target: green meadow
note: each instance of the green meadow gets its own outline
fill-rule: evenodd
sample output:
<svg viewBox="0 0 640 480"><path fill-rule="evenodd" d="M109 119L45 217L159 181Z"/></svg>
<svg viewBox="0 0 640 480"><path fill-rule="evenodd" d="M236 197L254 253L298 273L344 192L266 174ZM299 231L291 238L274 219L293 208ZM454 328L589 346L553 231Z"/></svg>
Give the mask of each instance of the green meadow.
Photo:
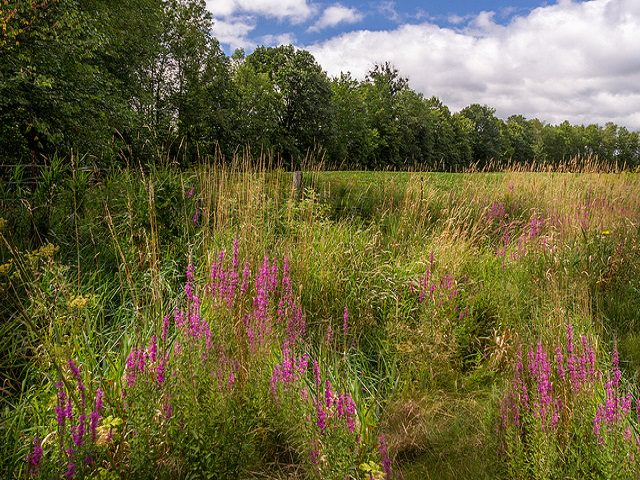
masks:
<svg viewBox="0 0 640 480"><path fill-rule="evenodd" d="M294 190L290 172L204 164L185 171L168 168L98 172L68 168L55 161L43 169L35 188L18 181L3 184L0 241L0 289L3 319L0 325L0 454L3 478L319 478L386 479L465 478L631 478L637 476L640 433L637 380L640 370L640 179L635 173L425 173L304 171L302 189Z"/></svg>

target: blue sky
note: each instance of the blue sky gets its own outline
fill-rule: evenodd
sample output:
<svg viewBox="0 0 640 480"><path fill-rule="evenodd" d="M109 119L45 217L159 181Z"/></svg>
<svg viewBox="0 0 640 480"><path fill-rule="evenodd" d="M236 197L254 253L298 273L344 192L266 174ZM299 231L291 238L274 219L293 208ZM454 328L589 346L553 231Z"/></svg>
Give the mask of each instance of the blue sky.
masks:
<svg viewBox="0 0 640 480"><path fill-rule="evenodd" d="M640 0L563 0L421 1L365 0L206 0L214 19L213 32L228 53L239 47L249 53L258 45L292 44L310 51L330 76L348 70L355 78L363 78L376 62L390 61L408 78L412 87L426 96L438 96L455 111L473 103L490 104L503 119L514 113L539 118L550 123L558 123L566 119L574 123L604 123L611 121L640 130Z"/></svg>
<svg viewBox="0 0 640 480"><path fill-rule="evenodd" d="M208 0L207 3L218 25L213 30L223 29L223 47L229 53L239 46L249 52L258 45L276 45L287 39L296 44L305 45L316 43L346 32L361 30L389 30L400 24L430 22L444 27L459 28L482 12L492 12L495 23L506 24L516 16L528 14L532 9L555 2L526 0L503 0L481 1L456 0L440 1L346 0L336 2L320 1L290 0L279 1ZM226 24L235 22L239 28L229 31Z"/></svg>

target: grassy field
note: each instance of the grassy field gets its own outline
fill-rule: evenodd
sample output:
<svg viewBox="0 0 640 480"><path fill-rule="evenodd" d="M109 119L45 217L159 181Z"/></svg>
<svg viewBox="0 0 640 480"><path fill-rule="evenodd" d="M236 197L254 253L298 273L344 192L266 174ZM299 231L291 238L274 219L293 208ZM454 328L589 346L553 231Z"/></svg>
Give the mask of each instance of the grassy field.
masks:
<svg viewBox="0 0 640 480"><path fill-rule="evenodd" d="M640 365L640 176L628 173L472 173L307 172L298 198L289 173L236 170L205 166L189 171L117 172L99 177L51 168L35 190L5 185L1 233L0 290L5 297L0 339L2 386L2 477L11 477L191 478L628 478L637 475L638 434L637 387Z"/></svg>

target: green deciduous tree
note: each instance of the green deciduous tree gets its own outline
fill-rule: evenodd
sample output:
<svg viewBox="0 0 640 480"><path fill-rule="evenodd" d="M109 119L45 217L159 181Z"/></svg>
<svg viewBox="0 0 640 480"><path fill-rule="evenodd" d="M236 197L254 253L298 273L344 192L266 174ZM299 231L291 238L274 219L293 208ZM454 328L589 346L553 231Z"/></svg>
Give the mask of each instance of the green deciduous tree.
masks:
<svg viewBox="0 0 640 480"><path fill-rule="evenodd" d="M260 47L247 57L242 67L253 70L253 74L268 79L273 94L271 98L276 101L275 108L277 119L277 136L271 145L277 145L280 152L288 161L296 162L310 150L319 145L325 145L330 137L331 129L331 100L332 94L330 82L327 76L309 52L295 49L292 45L269 48Z"/></svg>
<svg viewBox="0 0 640 480"><path fill-rule="evenodd" d="M485 105L473 104L461 110L461 114L470 120L474 126L474 130L472 140L473 160L477 162L480 167L484 167L492 160L496 160L500 159L503 145L501 124L501 120L495 117L495 109Z"/></svg>

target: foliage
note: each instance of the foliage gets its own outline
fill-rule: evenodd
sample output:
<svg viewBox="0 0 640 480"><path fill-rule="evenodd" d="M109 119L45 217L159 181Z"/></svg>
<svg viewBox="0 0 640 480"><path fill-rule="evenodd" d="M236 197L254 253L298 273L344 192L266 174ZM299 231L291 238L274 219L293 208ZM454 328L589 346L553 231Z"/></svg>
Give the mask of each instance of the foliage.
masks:
<svg viewBox="0 0 640 480"><path fill-rule="evenodd" d="M320 160L309 155L320 151L327 166L343 168L410 170L419 167L442 171L459 171L469 168L494 169L509 163L558 166L573 161L570 168L579 169L594 162L605 169L635 169L640 162L640 133L612 123L604 125L553 125L515 115L505 121L496 117L494 108L473 104L453 114L438 98L426 98L411 89L409 81L389 62L376 63L364 79L353 79L348 72L330 79L309 52L289 46L259 47L246 56L241 50L228 57L212 34L213 20L203 0L53 0L4 2L0 6L0 157L5 165L44 165L57 153L62 159L80 153L102 168L135 164L146 166L175 161L187 167L200 157L223 154L229 163L237 151L271 154L291 168ZM11 174L3 169L0 174L4 178Z"/></svg>

